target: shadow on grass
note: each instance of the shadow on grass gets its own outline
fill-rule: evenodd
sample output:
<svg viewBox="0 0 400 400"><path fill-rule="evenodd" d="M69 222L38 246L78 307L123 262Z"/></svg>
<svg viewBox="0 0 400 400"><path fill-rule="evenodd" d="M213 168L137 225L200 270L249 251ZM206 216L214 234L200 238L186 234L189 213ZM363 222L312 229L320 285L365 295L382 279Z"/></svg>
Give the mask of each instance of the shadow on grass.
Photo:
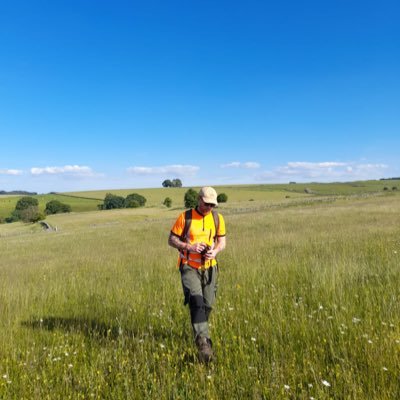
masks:
<svg viewBox="0 0 400 400"><path fill-rule="evenodd" d="M171 336L176 337L176 340L182 341L179 332L173 333L170 331L163 331L158 329L154 329L150 332L137 329L127 329L114 324L107 324L96 319L81 317L73 317L69 318L65 317L57 317L53 316L21 322L21 325L25 327L37 330L43 330L52 331L59 330L70 333L82 333L87 337L92 339L107 340L115 340L119 338L142 338L151 336L153 339L160 340L171 339Z"/></svg>
<svg viewBox="0 0 400 400"><path fill-rule="evenodd" d="M112 341L122 339L142 339L151 341L155 340L154 345L158 347L157 342L163 343L166 339L172 339L177 343L176 347L182 354L177 362L180 369L186 368L186 366L199 363L197 352L193 341L190 335L183 335L177 332L164 332L152 329L151 333L132 329L128 330L121 328L117 325L107 324L94 319L79 317L65 318L67 317L46 317L43 318L20 322L23 327L40 331L61 331L76 334L83 334L90 340L94 340L102 342Z"/></svg>
<svg viewBox="0 0 400 400"><path fill-rule="evenodd" d="M72 333L82 333L86 336L92 338L107 339L114 340L122 336L129 337L137 336L138 332L131 330L127 330L115 325L109 325L103 322L97 321L99 320L80 317L67 318L61 317L48 317L46 318L42 318L38 320L23 321L21 326L39 330L47 330L49 331L60 330Z"/></svg>

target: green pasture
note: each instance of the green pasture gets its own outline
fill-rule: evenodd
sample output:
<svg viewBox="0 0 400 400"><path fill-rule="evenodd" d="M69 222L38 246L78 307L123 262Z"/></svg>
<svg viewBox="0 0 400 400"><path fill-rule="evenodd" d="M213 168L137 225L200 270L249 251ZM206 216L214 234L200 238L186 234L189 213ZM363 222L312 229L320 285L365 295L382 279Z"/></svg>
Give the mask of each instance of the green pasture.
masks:
<svg viewBox="0 0 400 400"><path fill-rule="evenodd" d="M306 195L305 190L307 189L314 195L353 195L365 193L382 192L386 186L389 192L394 186L400 191L400 180L372 180L368 181L342 182L332 183L303 183L281 184L240 185L224 186L215 186L218 193L226 193L231 200L238 201L257 199L265 200L270 199L274 200L278 197L284 195ZM78 196L90 198L103 199L108 192L126 197L129 194L133 192L139 193L147 198L150 205L155 206L160 204L166 197L170 197L175 204L181 204L184 194L188 188L163 188L141 189L125 189L66 193L67 195ZM192 187L197 191L201 187Z"/></svg>
<svg viewBox="0 0 400 400"><path fill-rule="evenodd" d="M228 197L228 202L222 206L236 208L243 206L243 202L255 201L277 203L289 203L294 201L331 196L353 196L377 193L393 193L400 189L400 180L380 180L378 181L368 181L337 183L277 184L248 185L216 186L218 193L226 193ZM34 196L39 199L39 208L43 211L47 202L51 200L58 200L71 206L73 212L95 211L108 192L113 194L125 197L129 194L137 193L147 198L146 208L154 207L161 208L165 198L169 196L172 200L172 207L178 209L183 207L184 195L188 188L162 188L140 189L124 189L46 194ZM0 196L0 219L6 218L14 209L16 203L21 196ZM192 187L197 191L200 187Z"/></svg>
<svg viewBox="0 0 400 400"><path fill-rule="evenodd" d="M30 196L38 199L39 203L39 210L44 211L47 202L54 200L58 200L65 204L69 204L74 212L80 212L91 211L96 210L98 204L102 204L102 200L90 199L81 198L73 196L67 196L55 194L48 194L44 195L40 195ZM16 202L23 196L0 196L0 219L8 217L15 208Z"/></svg>
<svg viewBox="0 0 400 400"><path fill-rule="evenodd" d="M232 188L232 201L220 206L227 223L227 248L220 256L220 277L216 308L211 318L211 329L217 360L209 366L198 364L191 335L188 311L183 305L179 274L175 267L177 255L167 244L168 232L182 207L168 209L164 207L86 212L49 216L45 220L58 230L46 231L38 225L16 223L0 225L0 399L367 399L400 399L400 197L398 193L331 197L306 196L302 193L297 197L258 198L256 192ZM154 201L168 193L183 194L177 189L154 190Z"/></svg>

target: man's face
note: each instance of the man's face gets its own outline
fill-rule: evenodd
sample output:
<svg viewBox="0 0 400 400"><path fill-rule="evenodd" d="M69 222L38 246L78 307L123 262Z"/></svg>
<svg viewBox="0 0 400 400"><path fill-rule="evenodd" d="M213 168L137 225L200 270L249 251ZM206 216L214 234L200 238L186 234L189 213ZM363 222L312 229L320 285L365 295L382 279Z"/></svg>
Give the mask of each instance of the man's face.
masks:
<svg viewBox="0 0 400 400"><path fill-rule="evenodd" d="M214 204L204 202L202 198L199 198L198 204L198 208L201 214L206 215L210 213L211 211L215 206Z"/></svg>

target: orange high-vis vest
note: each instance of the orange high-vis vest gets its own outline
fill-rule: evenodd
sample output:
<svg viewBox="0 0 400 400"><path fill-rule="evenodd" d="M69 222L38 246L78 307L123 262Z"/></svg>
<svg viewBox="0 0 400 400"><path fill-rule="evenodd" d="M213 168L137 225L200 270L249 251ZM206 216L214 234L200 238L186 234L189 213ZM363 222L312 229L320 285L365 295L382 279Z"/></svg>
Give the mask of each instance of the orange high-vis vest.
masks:
<svg viewBox="0 0 400 400"><path fill-rule="evenodd" d="M195 208L182 213L178 218L172 228L171 233L187 243L192 244L202 242L213 248L217 237L225 236L226 233L224 220L221 214L217 213L218 222L217 227L212 212L206 215L201 215ZM217 264L216 259L209 260L205 260L201 254L184 250L179 253L178 266L182 264L187 264L196 269L202 268L206 269ZM191 212L191 220L190 225L187 229L186 238L182 237L185 232L186 218L187 212Z"/></svg>

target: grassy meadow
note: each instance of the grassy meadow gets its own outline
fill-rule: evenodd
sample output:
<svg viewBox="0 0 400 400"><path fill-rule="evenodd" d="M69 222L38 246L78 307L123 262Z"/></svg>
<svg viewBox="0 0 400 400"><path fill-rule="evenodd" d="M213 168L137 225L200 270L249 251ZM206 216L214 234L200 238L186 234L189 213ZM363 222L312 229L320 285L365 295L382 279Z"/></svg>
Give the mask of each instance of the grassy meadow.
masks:
<svg viewBox="0 0 400 400"><path fill-rule="evenodd" d="M397 191L383 191L382 186L400 186L397 181L373 182L377 184L355 183L347 186L327 185L310 188L317 193L309 195L295 185L275 187L271 185L227 187L217 189L228 194L228 202L219 207L227 223L227 248L219 257L220 275L216 307L211 318L211 331L217 358L211 365L198 364L193 343L188 310L183 304L179 274L176 268L177 251L167 246L169 230L182 208L183 189L157 189L129 190L143 195L149 200L146 208L102 211L79 209L69 214L48 216L45 220L58 231L45 231L37 224L0 224L0 399L343 399L399 399L400 393L400 196ZM82 192L74 196L102 199L106 192ZM171 210L160 205L167 195L174 200Z"/></svg>

